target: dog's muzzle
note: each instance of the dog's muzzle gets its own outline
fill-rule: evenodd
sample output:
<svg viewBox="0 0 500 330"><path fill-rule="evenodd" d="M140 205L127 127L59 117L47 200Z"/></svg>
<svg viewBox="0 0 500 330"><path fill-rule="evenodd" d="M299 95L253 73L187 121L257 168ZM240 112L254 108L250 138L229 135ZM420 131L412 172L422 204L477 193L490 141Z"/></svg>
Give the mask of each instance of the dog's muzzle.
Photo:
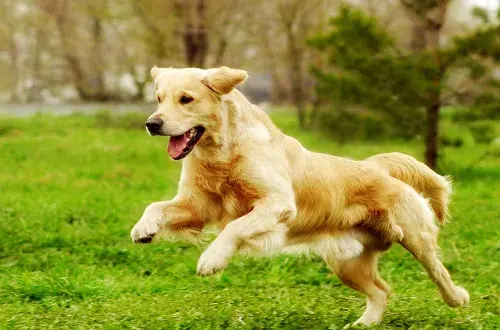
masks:
<svg viewBox="0 0 500 330"><path fill-rule="evenodd" d="M161 131L164 123L162 119L157 117L151 117L153 118L149 118L146 123L146 126L151 135L161 135Z"/></svg>

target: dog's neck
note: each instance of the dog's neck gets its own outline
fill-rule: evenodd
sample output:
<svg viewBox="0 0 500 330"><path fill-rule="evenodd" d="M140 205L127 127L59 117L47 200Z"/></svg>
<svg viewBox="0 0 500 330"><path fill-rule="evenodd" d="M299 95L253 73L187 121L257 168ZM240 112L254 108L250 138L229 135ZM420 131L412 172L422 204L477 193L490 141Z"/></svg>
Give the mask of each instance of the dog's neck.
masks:
<svg viewBox="0 0 500 330"><path fill-rule="evenodd" d="M192 159L213 162L218 162L227 163L237 156L234 146L238 144L242 135L242 131L258 123L262 123L261 117L267 115L257 112L263 112L244 97L242 93L235 89L230 93L222 97L220 101L220 119L216 127L206 129L213 130L208 138L197 146L192 153ZM279 131L269 120L274 130ZM263 123L267 127L269 123Z"/></svg>

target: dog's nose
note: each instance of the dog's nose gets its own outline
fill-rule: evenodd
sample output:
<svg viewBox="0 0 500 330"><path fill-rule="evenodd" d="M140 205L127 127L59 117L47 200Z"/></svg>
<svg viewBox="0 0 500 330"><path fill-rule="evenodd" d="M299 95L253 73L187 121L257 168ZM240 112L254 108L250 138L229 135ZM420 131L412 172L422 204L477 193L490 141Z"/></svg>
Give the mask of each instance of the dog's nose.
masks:
<svg viewBox="0 0 500 330"><path fill-rule="evenodd" d="M151 119L150 117L146 123L146 126L148 130L151 134L158 134L162 127L164 123L163 120L157 117L152 117Z"/></svg>

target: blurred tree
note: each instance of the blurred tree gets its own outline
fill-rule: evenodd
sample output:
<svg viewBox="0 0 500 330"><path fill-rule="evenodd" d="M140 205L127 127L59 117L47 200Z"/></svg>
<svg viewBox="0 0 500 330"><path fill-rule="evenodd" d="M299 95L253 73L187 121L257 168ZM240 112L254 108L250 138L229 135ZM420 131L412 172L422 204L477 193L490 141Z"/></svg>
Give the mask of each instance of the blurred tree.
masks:
<svg viewBox="0 0 500 330"><path fill-rule="evenodd" d="M106 64L104 58L104 22L107 18L108 14L108 0L91 1L87 1L85 10L90 19L91 24L90 25L91 35L89 59L92 64L88 69L89 71L89 77L87 78L89 81L90 92L94 100L104 101L110 97L106 92L106 88L104 80L104 75Z"/></svg>
<svg viewBox="0 0 500 330"><path fill-rule="evenodd" d="M305 47L301 44L307 35L307 29L311 23L309 19L312 15L304 10L308 7L301 1L277 1L277 11L286 42L286 51L288 66L289 79L291 82L291 96L293 103L296 108L300 127L304 129L306 117L304 85L304 76L302 67Z"/></svg>
<svg viewBox="0 0 500 330"><path fill-rule="evenodd" d="M104 65L101 51L102 45L102 17L107 2L97 2L79 3L72 0L37 0L38 7L48 15L54 19L60 41L62 53L72 77L75 87L81 99L85 101L90 101L94 100L105 101L108 97L104 89L103 75ZM81 23L87 25L87 29L79 29ZM90 35L84 35L90 32Z"/></svg>
<svg viewBox="0 0 500 330"><path fill-rule="evenodd" d="M127 33L125 37L129 34L134 35L143 42L149 53L151 53L155 64L167 66L173 62L181 61L181 45L176 37L178 35L177 26L182 24L178 22L179 14L174 1L151 0L146 0L142 1L127 1L126 4L130 6L129 10L125 15L121 14L122 24ZM130 25L130 19L137 18L136 26ZM125 42L130 41L125 38Z"/></svg>
<svg viewBox="0 0 500 330"><path fill-rule="evenodd" d="M5 52L8 58L8 68L4 71L8 73L7 78L11 78L3 82L10 87L10 102L20 102L20 96L18 91L21 72L20 71L20 45L19 34L15 32L16 25L19 24L19 12L15 9L16 1L7 0L0 2L0 51Z"/></svg>
<svg viewBox="0 0 500 330"><path fill-rule="evenodd" d="M30 71L31 81L30 87L25 90L24 94L27 102L33 102L42 101L41 91L44 84L51 82L45 77L44 77L42 57L47 46L47 28L42 23L37 15L33 15L31 21L33 23L33 38L31 47L33 51L29 53L30 59L26 66L30 69L24 71Z"/></svg>
<svg viewBox="0 0 500 330"><path fill-rule="evenodd" d="M314 95L315 81L309 69L310 64L323 67L326 60L323 55L307 45L306 39L326 29L329 17L337 12L341 3L355 4L370 15L376 16L380 26L387 30L394 40L384 51L400 52L405 58L410 52L435 63L435 57L429 49L431 32L429 22L436 19L432 0L417 1L418 8L412 8L412 1L390 0L313 0L305 2L300 0L255 1L233 0L103 0L15 0L0 1L0 68L5 74L0 77L0 98L16 101L39 102L49 100L79 98L84 101L120 100L133 98L140 101L150 96L144 93L150 80L148 71L152 64L163 66L193 66L210 67L224 65L246 68L265 86L270 85L272 101L279 104L293 104L302 127L306 125L306 108L320 100ZM477 54L455 62L452 70L446 70L440 92L441 102L458 102L473 105L479 100L491 100L494 95L487 78L463 79L456 63L472 63L466 70L473 68L476 75L484 65L488 70L493 64ZM462 14L459 7L467 0L455 0L447 9L446 25L439 30L440 48L449 46L448 36L470 30L466 25L492 27L493 21L486 12L476 11L476 22L467 21L465 27L450 23ZM418 118L403 128L409 134L419 130L418 116L411 115L413 110L393 117L401 121L403 117ZM492 112L494 108L485 106L479 113ZM426 12L423 5L431 6Z"/></svg>
<svg viewBox="0 0 500 330"><path fill-rule="evenodd" d="M182 17L181 21L184 25L181 33L184 46L186 64L191 67L204 67L208 50L208 35L206 27L206 0L190 0L192 1L181 0L175 1L175 6L179 16Z"/></svg>
<svg viewBox="0 0 500 330"><path fill-rule="evenodd" d="M407 8L410 15L414 15L416 22L413 29L412 46L414 52L420 52L426 50L431 54L432 60L430 76L426 77L433 86L427 90L427 96L423 103L426 111L426 144L425 159L427 164L432 168L436 168L438 156L438 143L439 113L441 106L442 87L446 72L448 68L443 61L440 49L440 33L444 25L449 2L448 0L401 0L404 7Z"/></svg>
<svg viewBox="0 0 500 330"><path fill-rule="evenodd" d="M56 1L40 0L36 2L40 9L49 15L53 17L60 37L62 52L72 74L76 89L82 99L86 100L90 98L84 85L84 75L80 60L76 53L76 47L73 46L72 37L72 33L75 26L70 18L71 12L69 9L69 0L58 0Z"/></svg>
<svg viewBox="0 0 500 330"><path fill-rule="evenodd" d="M458 93L447 82L450 76L459 70L465 71L468 80L477 81L481 79L498 82L491 74L491 68L486 63L484 59L499 60L500 42L500 25L495 23L484 25L469 35L458 37L444 46L439 36L446 16L448 1L444 0L401 0L408 12L418 21L413 36L410 49L398 47L388 33L379 27L376 20L359 10L343 7L338 15L332 19L330 31L312 38L309 43L328 56L329 67L313 67L313 73L318 81L317 93L322 99L334 101L338 104L349 105L361 105L383 115L402 136L410 137L418 134L423 130L422 119L425 115L426 139L426 162L431 168L436 168L438 155L438 139L439 113L443 104ZM489 102L496 102L492 96Z"/></svg>
<svg viewBox="0 0 500 330"><path fill-rule="evenodd" d="M175 36L176 21L174 16L175 10L173 2L169 1L150 0L136 1L109 0L110 6L111 18L108 23L110 27L109 44L120 52L110 52L107 57L113 57L108 65L108 71L112 68L120 78L127 77L131 78L135 94L132 98L138 101L142 101L146 99L145 88L150 79L149 70L152 65L165 66L183 66L181 47Z"/></svg>
<svg viewBox="0 0 500 330"><path fill-rule="evenodd" d="M274 90L274 100L281 103L289 99L296 109L300 127L306 127L306 106L312 98L312 90L313 80L308 71L308 63L316 59L314 53L306 46L306 39L322 30L328 20L329 15L338 7L339 0L313 0L309 1L293 0L279 0L275 1L254 1L251 15L247 16L251 21L248 25L252 35L249 39L260 53L256 59L267 64L266 69L271 71ZM259 18L254 14L259 12Z"/></svg>

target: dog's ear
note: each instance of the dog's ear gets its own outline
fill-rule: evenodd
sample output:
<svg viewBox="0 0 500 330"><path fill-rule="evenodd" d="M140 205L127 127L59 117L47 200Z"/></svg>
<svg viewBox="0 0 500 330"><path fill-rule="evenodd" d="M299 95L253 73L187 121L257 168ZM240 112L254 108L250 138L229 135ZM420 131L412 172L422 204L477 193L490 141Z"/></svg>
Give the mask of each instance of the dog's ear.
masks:
<svg viewBox="0 0 500 330"><path fill-rule="evenodd" d="M218 93L223 94L227 94L231 92L237 85L243 82L247 79L248 75L246 71L237 69L233 69L226 67L223 67L215 69L207 69L208 74L202 81L206 86Z"/></svg>
<svg viewBox="0 0 500 330"><path fill-rule="evenodd" d="M151 69L150 73L153 80L155 80L158 74L159 74L160 68L156 67L158 66L153 66Z"/></svg>

